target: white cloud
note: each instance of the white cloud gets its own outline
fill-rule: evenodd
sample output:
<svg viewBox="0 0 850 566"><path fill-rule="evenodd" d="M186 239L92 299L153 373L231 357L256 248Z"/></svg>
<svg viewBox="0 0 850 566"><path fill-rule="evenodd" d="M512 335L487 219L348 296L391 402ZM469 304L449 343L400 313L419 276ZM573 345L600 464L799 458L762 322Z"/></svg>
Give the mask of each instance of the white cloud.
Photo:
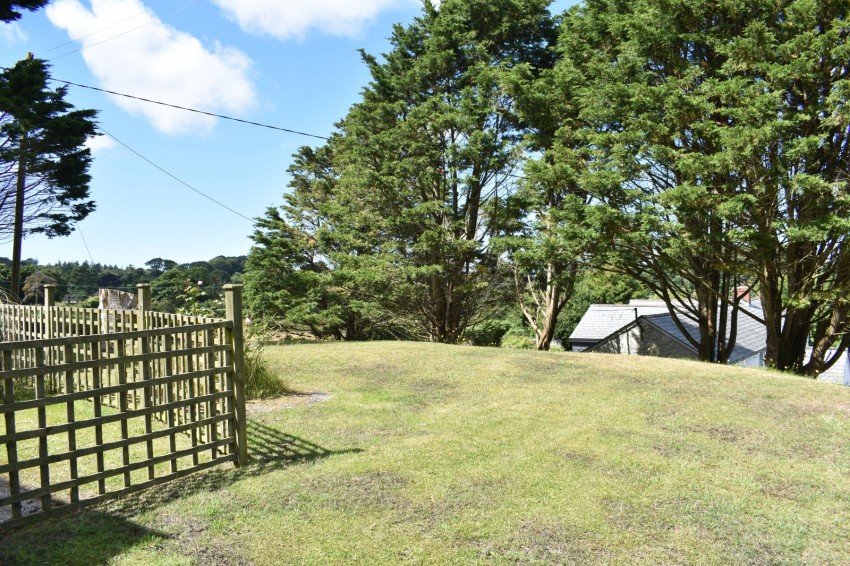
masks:
<svg viewBox="0 0 850 566"><path fill-rule="evenodd" d="M350 36L356 34L383 10L403 3L403 0L213 0L214 4L219 6L247 32L270 35L282 39L293 37L303 38L309 30L314 29L334 35Z"/></svg>
<svg viewBox="0 0 850 566"><path fill-rule="evenodd" d="M10 45L20 42L26 41L28 39L28 35L24 31L17 23L13 22L14 23L0 23L0 38L5 44Z"/></svg>
<svg viewBox="0 0 850 566"><path fill-rule="evenodd" d="M110 149L116 146L117 142L112 138L107 135L100 135L98 136L89 137L84 144L86 148L90 149L92 153L97 153L104 150Z"/></svg>
<svg viewBox="0 0 850 566"><path fill-rule="evenodd" d="M255 89L247 76L252 61L239 50L217 44L208 49L194 36L165 25L139 0L91 0L91 11L77 0L59 0L47 6L47 16L54 25L67 31L72 38L82 38L82 57L103 88L141 97L214 112L239 113L255 103ZM121 97L110 96L115 103L131 113L143 115L160 131L171 134L194 132L209 132L216 122L214 118ZM129 19L143 10L149 14L149 23L139 28L145 17Z"/></svg>

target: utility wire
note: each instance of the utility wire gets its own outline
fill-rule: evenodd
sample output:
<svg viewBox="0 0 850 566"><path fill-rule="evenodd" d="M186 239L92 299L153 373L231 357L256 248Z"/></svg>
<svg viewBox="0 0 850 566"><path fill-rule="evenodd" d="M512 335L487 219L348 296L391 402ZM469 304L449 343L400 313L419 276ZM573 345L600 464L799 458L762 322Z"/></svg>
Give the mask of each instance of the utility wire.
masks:
<svg viewBox="0 0 850 566"><path fill-rule="evenodd" d="M76 228L82 239L86 250L90 259L93 265L95 263L86 240L80 227L78 223L74 223L76 224Z"/></svg>
<svg viewBox="0 0 850 566"><path fill-rule="evenodd" d="M254 220L242 214L217 200L192 186L178 177L152 161L98 125L98 127L101 131L151 165L180 183L191 190L236 215L254 224Z"/></svg>
<svg viewBox="0 0 850 566"><path fill-rule="evenodd" d="M145 9L142 11L104 27L99 30L82 36L77 38L73 38L68 41L47 49L50 51L78 42L112 28L125 22L131 20L148 13Z"/></svg>
<svg viewBox="0 0 850 566"><path fill-rule="evenodd" d="M152 18L142 24L130 29L92 44L82 46L78 49L62 54L50 59L52 61L84 50L104 43L130 33L147 26L157 20L157 18ZM79 41L97 34L110 28L137 17L148 12L141 12L110 25L100 30L70 41L64 43L49 50L52 50ZM177 13L197 4L200 0L196 0L174 11L166 14L166 17Z"/></svg>
<svg viewBox="0 0 850 566"><path fill-rule="evenodd" d="M60 79L49 79L61 83L106 93L155 104L223 119L285 132L325 140L330 140L330 137L298 131L276 126L242 119L214 113L196 109L163 102L127 94L76 83ZM505 176L520 179L527 179L526 176L508 173L504 173Z"/></svg>
<svg viewBox="0 0 850 566"><path fill-rule="evenodd" d="M303 132L271 125L223 115L168 103L127 94L76 83L64 80L51 78L53 81L114 95L164 106L214 117L238 122L294 134L326 140L330 139L329 137Z"/></svg>

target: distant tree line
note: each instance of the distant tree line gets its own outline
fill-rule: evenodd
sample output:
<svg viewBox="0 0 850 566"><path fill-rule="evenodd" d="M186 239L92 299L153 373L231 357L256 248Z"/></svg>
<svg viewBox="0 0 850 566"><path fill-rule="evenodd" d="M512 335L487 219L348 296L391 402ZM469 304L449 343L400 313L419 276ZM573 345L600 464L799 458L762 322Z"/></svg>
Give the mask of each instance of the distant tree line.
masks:
<svg viewBox="0 0 850 566"><path fill-rule="evenodd" d="M136 285L143 283L151 284L153 310L164 312L175 312L191 302L193 306L198 304L213 303L221 298L223 285L230 283L241 283L246 260L245 256L233 257L217 256L209 260L179 264L171 260L156 257L145 263L144 267L104 265L98 263L60 262L56 264L41 265L34 259L23 260L20 286L22 293L22 303L39 304L43 301L43 288L45 284L57 284L57 301L91 307L97 306L97 289L108 288L136 292ZM11 272L11 260L0 257L0 279L7 288Z"/></svg>
<svg viewBox="0 0 850 566"><path fill-rule="evenodd" d="M609 299L647 292L664 300L675 323L695 322L700 335L690 338L702 361L725 362L735 345L742 286L760 295L767 332L767 364L813 376L833 365L850 343L850 250L843 248L850 230L850 68L850 1L746 0L725 3L712 0L588 0L556 16L548 12L549 0L444 0L437 6L427 2L413 24L393 27L390 51L380 57L362 53L372 78L325 145L300 148L290 169L292 179L282 207L270 209L258 223L245 277L246 293L253 316L280 326L307 325L318 335L347 339L399 337L451 343L509 338L517 320L537 348L548 349L580 302L615 289Z"/></svg>

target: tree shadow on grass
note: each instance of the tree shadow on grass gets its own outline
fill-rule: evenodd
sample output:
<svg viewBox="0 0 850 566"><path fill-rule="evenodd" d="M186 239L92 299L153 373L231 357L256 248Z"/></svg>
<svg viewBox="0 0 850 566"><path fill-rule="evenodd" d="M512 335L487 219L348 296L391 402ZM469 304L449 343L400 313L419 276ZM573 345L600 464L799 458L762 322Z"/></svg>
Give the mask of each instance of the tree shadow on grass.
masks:
<svg viewBox="0 0 850 566"><path fill-rule="evenodd" d="M248 421L249 452L252 460L248 466L236 468L226 464L102 504L94 508L56 519L49 519L35 525L5 534L0 540L0 564L93 564L104 563L142 542L174 538L173 534L142 526L136 522L136 517L176 500L204 492L215 492L243 479L260 476L293 465L319 460L337 455L363 452L358 448L333 450L256 422Z"/></svg>
<svg viewBox="0 0 850 566"><path fill-rule="evenodd" d="M167 533L137 524L126 518L99 510L89 511L37 524L32 527L7 533L0 539L0 564L5 565L79 565L104 564L114 557L144 541L167 537Z"/></svg>

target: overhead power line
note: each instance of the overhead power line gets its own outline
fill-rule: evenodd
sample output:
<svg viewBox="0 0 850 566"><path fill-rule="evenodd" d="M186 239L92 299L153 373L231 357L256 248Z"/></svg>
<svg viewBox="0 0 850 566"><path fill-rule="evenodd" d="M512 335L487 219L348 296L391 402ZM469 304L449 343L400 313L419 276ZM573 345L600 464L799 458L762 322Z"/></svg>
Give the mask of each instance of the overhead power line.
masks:
<svg viewBox="0 0 850 566"><path fill-rule="evenodd" d="M50 80L57 82L123 97L177 109L201 114L246 124L295 134L325 140L330 140L330 137L298 131L277 126L256 122L210 112L154 100L91 86L64 80L51 78ZM508 173L504 173L505 176L526 180L527 176Z"/></svg>
<svg viewBox="0 0 850 566"><path fill-rule="evenodd" d="M203 192L192 186L178 177L157 164L116 137L99 126L97 127L105 134L151 165L191 190L234 214L254 224L254 220L233 209Z"/></svg>
<svg viewBox="0 0 850 566"><path fill-rule="evenodd" d="M120 33L97 42L86 45L74 50L55 57L49 60L58 59L87 49L96 46L125 35L147 26L158 20L154 16L144 23ZM137 17L148 13L147 11L143 11L106 27L100 30L72 40L57 46L50 49L51 50L85 39ZM200 0L194 0L194 1L177 9L167 14L166 17L175 14L199 3Z"/></svg>
<svg viewBox="0 0 850 566"><path fill-rule="evenodd" d="M93 264L95 263L88 245L86 240L78 223L76 223L76 228L82 239L86 250L88 254L89 258Z"/></svg>
<svg viewBox="0 0 850 566"><path fill-rule="evenodd" d="M48 49L50 51L66 46L96 35L123 23L148 13L145 9L142 11L106 26L94 32L78 37L57 45Z"/></svg>
<svg viewBox="0 0 850 566"><path fill-rule="evenodd" d="M267 124L242 119L210 112L178 105L168 103L104 89L99 88L59 79L51 79L53 81L101 92L163 106L196 113L218 118L247 124L304 136L325 140L329 140L329 137L294 130Z"/></svg>

